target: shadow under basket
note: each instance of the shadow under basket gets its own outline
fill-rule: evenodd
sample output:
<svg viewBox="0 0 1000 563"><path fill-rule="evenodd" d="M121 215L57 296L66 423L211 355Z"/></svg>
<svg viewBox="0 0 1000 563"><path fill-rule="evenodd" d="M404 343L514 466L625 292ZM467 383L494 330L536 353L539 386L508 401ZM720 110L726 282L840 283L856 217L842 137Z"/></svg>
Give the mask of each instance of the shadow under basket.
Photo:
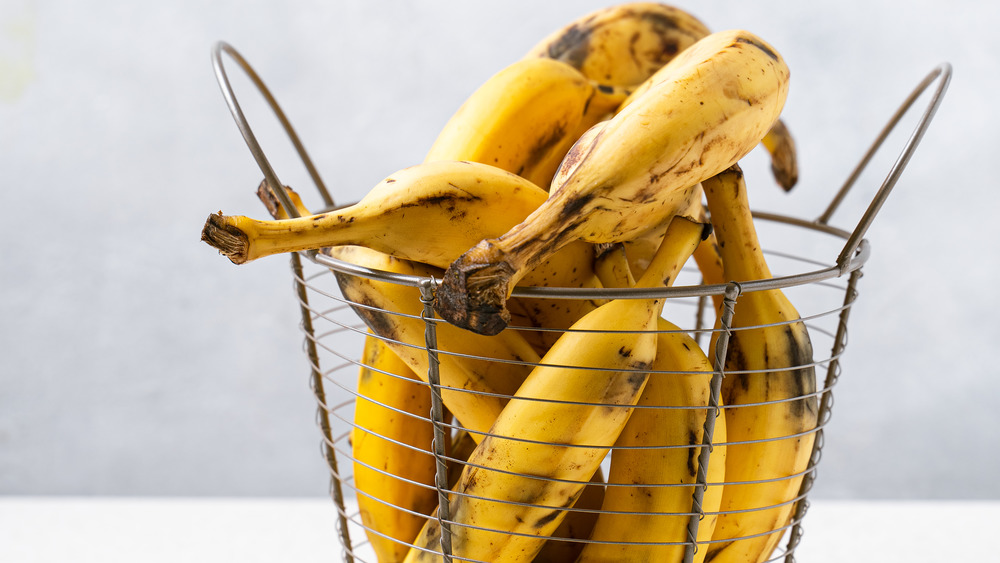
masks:
<svg viewBox="0 0 1000 563"><path fill-rule="evenodd" d="M952 73L947 63L929 73L902 104L818 219L805 219L755 211L754 217L773 279L705 286L695 268L685 269L673 287L657 289L595 289L518 287L511 298L547 301L664 298L664 317L695 342L712 361L707 372L646 371L650 383L662 378L697 377L705 390L699 403L681 401L640 405L631 411L672 421L696 416L701 431L665 441L606 448L585 444L532 442L524 448L591 448L601 460L596 479L575 481L546 476L543 467L535 474L508 474L503 477L570 487L583 492L573 505L536 506L564 522L542 545L536 561L572 561L588 543L615 544L615 539L593 540L588 529L602 518L642 518L645 525L658 520L675 532L664 540L623 546L630 549L656 547L670 560L695 562L727 540L770 538L765 561L793 561L823 447L823 431L830 420L834 388L841 374L840 360L847 342L849 314L858 297L858 283L871 249L865 233L905 167L940 104ZM479 537L489 537L489 526L456 520L452 510L470 500L451 490L463 472L498 470L469 464L468 456L478 440L518 438L490 435L488 430L466 428L450 414L446 398L452 393L475 394L479 391L442 384L451 359L482 365L501 363L512 371L530 372L539 362L476 355L454 345L454 331L445 331L432 306L438 279L371 269L333 258L319 251L291 254L291 268L300 307L312 388L318 401L317 419L323 435L322 452L331 474L331 489L338 513L337 529L343 561L377 562L375 544L393 544L405 552L414 540L390 537L389 526L372 525L372 514L396 511L399 518L440 528L428 560L480 561L452 555L471 527ZM718 424L733 407L719 398L724 378L740 375L725 371L726 346L741 329L730 326L735 306L750 293L780 289L795 306L811 340L813 357L790 369L813 372L816 386L804 386L799 394L748 407L793 409L804 404L815 414L815 422L793 435L772 435L750 440L715 440ZM915 129L857 226L849 232L829 225L830 218L878 149L916 100L936 81L938 85ZM233 94L221 57L228 53L252 79L284 126L329 208L334 204L289 122L257 74L231 46L220 42L213 51L216 74L233 115L267 181L287 211L294 208L256 141ZM761 475L751 481L731 480L712 470L713 457L725 450L790 440L807 445L807 460L795 474ZM638 483L614 481L614 458L626 451L656 459L680 459L683 466L663 469L672 480ZM399 310L371 309L371 305L352 302L341 293L341 282L359 277L412 296ZM730 511L721 508L717 497L725 487L770 485L784 481L793 493L771 503ZM757 511L776 515L771 526L717 540L699 533L711 521L718 527L723 518ZM670 493L677 501L669 512L622 512L603 505L613 487L617 496ZM385 402L359 392L359 373L392 384L405 381L415 396L410 402ZM425 373L374 361L366 346L401 346L424 355ZM356 456L355 440L376 440L406 461L401 465L376 464ZM378 335L362 320L366 312L419 328L419 338ZM421 437L416 441L385 433L385 424L367 426L372 416L356 416L361 402ZM481 510L500 514L514 506L531 505L530 499L516 501L505 499L474 498ZM507 328L532 342L561 336L561 332L514 324ZM408 499L423 497L422 503L395 504L395 489L407 489ZM512 393L492 393L489 400L512 401ZM360 483L363 477L369 483L389 483L382 491ZM510 537L510 532L497 528L497 537Z"/></svg>

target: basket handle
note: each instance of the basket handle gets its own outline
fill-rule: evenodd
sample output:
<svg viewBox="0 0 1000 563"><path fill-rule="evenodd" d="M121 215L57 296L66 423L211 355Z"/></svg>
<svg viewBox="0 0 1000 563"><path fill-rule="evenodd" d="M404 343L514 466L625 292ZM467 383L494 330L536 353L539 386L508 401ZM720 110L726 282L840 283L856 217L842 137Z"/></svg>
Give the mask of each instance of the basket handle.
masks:
<svg viewBox="0 0 1000 563"><path fill-rule="evenodd" d="M928 74L911 93L891 118L820 217L815 221L825 226L842 201L888 136L919 97L937 79L939 83L921 118L861 219L847 240L836 262L841 276L849 271L852 259L872 222L898 180L929 125L941 102L951 78L952 68L949 63L942 63Z"/></svg>
<svg viewBox="0 0 1000 563"><path fill-rule="evenodd" d="M280 122L321 195L327 208L335 206L333 200L305 148L287 117L276 100L257 73L239 52L226 42L218 41L212 51L212 61L217 80L227 104L246 143L269 185L290 218L300 215L290 200L284 186L279 180L251 129L247 120L237 100L225 70L222 59L223 52L230 56L240 67L252 81Z"/></svg>

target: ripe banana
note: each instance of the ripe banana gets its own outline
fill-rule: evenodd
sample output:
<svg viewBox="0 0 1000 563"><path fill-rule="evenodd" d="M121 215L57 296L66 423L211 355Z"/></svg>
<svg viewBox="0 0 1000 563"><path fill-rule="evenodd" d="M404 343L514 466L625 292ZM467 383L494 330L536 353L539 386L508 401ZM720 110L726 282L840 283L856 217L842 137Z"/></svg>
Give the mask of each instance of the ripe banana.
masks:
<svg viewBox="0 0 1000 563"><path fill-rule="evenodd" d="M688 538L689 514L693 513L693 487L683 485L697 483L699 457L710 400L713 366L698 344L676 326L660 318L657 353L649 378L635 409L612 450L609 476L602 509L588 543L576 563L651 561L668 563L682 560ZM706 487L699 509L705 516L700 520L696 541L703 544L712 538L725 480L726 434L725 417L717 416L711 441L715 446L710 455L706 476ZM614 246L598 257L596 269L604 287L630 287L634 285L623 245ZM697 563L703 560L706 552L700 545L692 560Z"/></svg>
<svg viewBox="0 0 1000 563"><path fill-rule="evenodd" d="M436 329L442 400L446 407L478 443L490 428L511 396L539 360L539 356L518 331L510 331L494 336L476 335L442 322L437 322ZM388 346L422 379L426 381L429 367L425 336L425 320L421 318L422 308L419 288L353 275L338 275L337 280L342 293L370 329L385 340ZM337 246L325 250L329 255L345 262L382 271L422 277L441 277L437 268L403 260L361 246Z"/></svg>
<svg viewBox="0 0 1000 563"><path fill-rule="evenodd" d="M603 504L592 534L577 563L616 562L681 562L688 538L688 525L693 511L693 494L698 475L698 457L702 446L713 368L705 354L693 339L668 321L660 319L656 358L641 397L612 451L609 476ZM707 471L707 485L700 508L705 514L699 524L696 541L703 544L711 540L723 491L726 451L725 444L713 447ZM727 440L724 417L716 418L712 444L722 444ZM706 552L702 544L695 554L694 563L702 561Z"/></svg>
<svg viewBox="0 0 1000 563"><path fill-rule="evenodd" d="M627 90L605 86L599 87L570 65L553 59L534 58L515 62L491 77L464 102L442 129L424 161L445 160L464 160L490 164L519 175L546 189L563 156L581 133L608 114L614 112L627 96Z"/></svg>
<svg viewBox="0 0 1000 563"><path fill-rule="evenodd" d="M435 487L435 461L432 455L433 424L428 419L431 406L431 391L396 354L380 338L369 336L365 340L359 373L351 443L354 469L353 473L361 519L370 542L380 563L401 562L409 549L409 544L421 528L426 518L437 505L438 497Z"/></svg>
<svg viewBox="0 0 1000 563"><path fill-rule="evenodd" d="M395 172L377 184L358 202L347 207L315 215L307 215L294 219L260 221L242 216L211 215L207 221L203 237L234 262L239 264L274 254L342 245L362 245L408 260L418 261L443 268L486 233L504 232L536 209L547 197L546 191L516 175L485 164L468 162L436 161L408 167Z"/></svg>
<svg viewBox="0 0 1000 563"><path fill-rule="evenodd" d="M722 392L728 435L726 478L720 515L706 561L744 563L766 561L782 536L782 528L790 522L803 474L811 456L817 421L816 381L810 340L805 324L781 290L744 292L736 301L725 361L725 375ZM711 220L718 238L725 279L738 282L771 278L770 271L762 253L750 210L742 172L737 165L703 182ZM714 334L710 349L717 348L719 331Z"/></svg>
<svg viewBox="0 0 1000 563"><path fill-rule="evenodd" d="M665 231L665 227L659 227L623 243L623 250L627 258L629 268L634 275L640 275L648 265L649 261ZM702 276L702 283L706 285L720 284L725 283L722 273L722 262L719 253L717 239L713 231L698 247L694 253L693 257ZM702 200L703 190L700 185L693 194L691 204L685 214L699 221L706 222L707 218ZM722 304L722 295L713 293L712 298L716 311Z"/></svg>
<svg viewBox="0 0 1000 563"><path fill-rule="evenodd" d="M759 38L747 32L736 30L711 34L682 52L650 79L650 86L604 125L565 181L551 190L548 199L520 223L498 238L484 239L455 260L447 269L434 305L440 315L449 322L483 334L495 334L507 326L510 317L504 302L525 274L565 245L581 240L597 243L627 241L676 213L700 181L732 165L756 145L779 116L788 90L788 69L780 55ZM575 162L569 153L563 162Z"/></svg>
<svg viewBox="0 0 1000 563"><path fill-rule="evenodd" d="M664 299L615 299L590 312L558 339L504 409L488 435L475 449L453 492L450 507L452 553L455 557L495 563L530 561L561 522L588 483L620 433L642 391L657 350L656 327ZM680 218L674 221L656 258L636 286L650 288L670 284L705 233L705 225ZM427 521L405 562L441 561L438 545L442 534L437 520Z"/></svg>
<svg viewBox="0 0 1000 563"><path fill-rule="evenodd" d="M525 59L548 57L572 65L592 81L613 87L636 88L642 84L676 55L711 33L709 29L695 16L674 6L651 2L628 2L593 11L578 18L545 38L527 52ZM792 136L783 122L779 119L761 141L771 157L771 167L776 181L786 191L795 186L798 176L796 148Z"/></svg>
<svg viewBox="0 0 1000 563"><path fill-rule="evenodd" d="M547 192L523 178L487 164L458 161L433 161L400 170L379 183L358 203L345 208L315 215L300 211L303 217L278 220L258 220L243 216L210 215L201 237L237 264L277 253L344 245L361 245L405 259L444 268L477 241L506 232L546 200ZM593 248L584 242L577 241L565 246L524 276L523 285L553 287L596 287L598 283L592 269ZM523 331L540 352L548 348L560 329L565 329L596 305L584 300L525 298L517 305L523 316L518 323L529 328L545 327L553 331Z"/></svg>

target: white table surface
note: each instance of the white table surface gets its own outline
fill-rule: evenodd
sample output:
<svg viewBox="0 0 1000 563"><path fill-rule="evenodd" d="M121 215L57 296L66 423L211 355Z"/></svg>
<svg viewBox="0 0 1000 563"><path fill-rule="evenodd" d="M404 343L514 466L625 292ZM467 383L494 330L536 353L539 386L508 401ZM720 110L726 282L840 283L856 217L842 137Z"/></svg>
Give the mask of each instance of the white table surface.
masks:
<svg viewBox="0 0 1000 563"><path fill-rule="evenodd" d="M294 562L299 563L341 561L335 528L336 510L330 499L109 498L99 497L0 497L0 563L62 562L89 563L141 562ZM990 540L1000 524L1000 501L884 501L868 502L813 499L804 525L804 538L795 556L799 563L887 562L1000 561L1000 556Z"/></svg>

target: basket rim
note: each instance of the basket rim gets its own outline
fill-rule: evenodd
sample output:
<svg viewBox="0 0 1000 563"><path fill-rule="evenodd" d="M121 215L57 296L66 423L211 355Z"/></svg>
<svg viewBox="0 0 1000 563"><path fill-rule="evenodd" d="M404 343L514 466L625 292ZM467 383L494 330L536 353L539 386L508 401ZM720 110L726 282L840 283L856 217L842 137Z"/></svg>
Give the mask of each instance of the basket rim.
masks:
<svg viewBox="0 0 1000 563"><path fill-rule="evenodd" d="M512 290L512 297L525 297L563 299L633 299L702 297L726 294L728 288L734 285L738 286L739 293L745 293L786 288L814 283L842 277L862 268L871 255L870 244L867 239L862 239L846 268L842 268L834 263L829 266L793 274L789 274L770 278L720 284L705 284L650 288L594 288L518 286ZM298 253L313 263L330 268L338 273L406 286L423 287L430 285L436 288L441 283L437 278L403 274L362 266L338 259L316 250L311 250ZM848 231L820 222L775 213L754 211L753 218L802 228L848 240L851 235Z"/></svg>

